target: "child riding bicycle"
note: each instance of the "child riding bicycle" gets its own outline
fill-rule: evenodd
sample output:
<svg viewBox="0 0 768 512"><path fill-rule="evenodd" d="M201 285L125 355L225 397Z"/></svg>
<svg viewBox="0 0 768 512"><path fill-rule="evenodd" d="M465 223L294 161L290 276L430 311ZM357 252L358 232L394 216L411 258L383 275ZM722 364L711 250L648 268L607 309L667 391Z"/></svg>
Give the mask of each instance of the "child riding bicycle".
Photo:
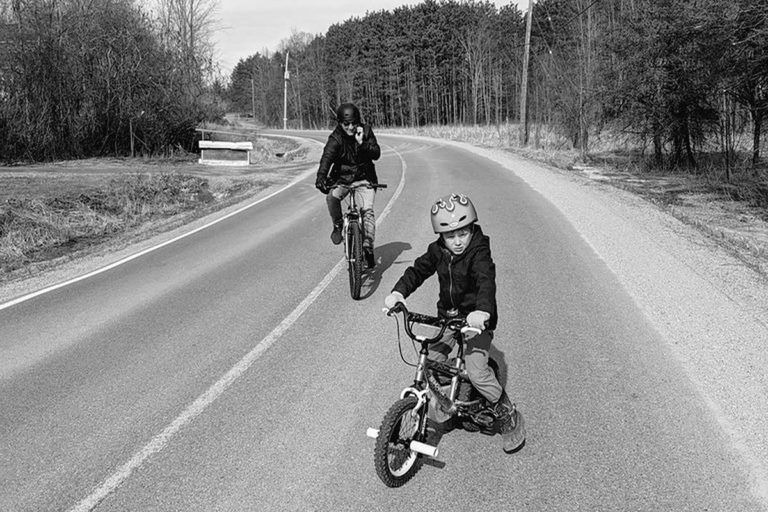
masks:
<svg viewBox="0 0 768 512"><path fill-rule="evenodd" d="M490 347L498 320L496 302L495 266L491 255L490 240L477 223L477 216L473 202L464 194L452 194L436 201L431 207L431 219L433 230L440 237L429 245L425 253L417 258L412 266L408 267L385 299L385 306L390 309L410 295L430 276L437 272L439 287L438 313L440 317L465 316L469 326L483 331L467 340L465 351L466 370L472 384L493 406L493 412L499 422L504 452L511 453L521 448L526 437L523 417L510 400L488 363ZM447 360L456 343L453 334L449 333L430 347L431 358L440 361Z"/></svg>
<svg viewBox="0 0 768 512"><path fill-rule="evenodd" d="M337 245L342 242L342 216L341 201L349 192L349 185L364 182L377 185L378 181L373 161L380 157L380 148L370 125L362 124L359 110L353 103L343 103L336 111L338 124L329 136L324 148L316 178L316 188L326 195L326 201L333 225L331 236L332 242ZM372 268L376 265L373 251L375 234L375 221L374 208L375 189L363 187L354 191L356 201L361 207L364 231L363 250L367 267Z"/></svg>

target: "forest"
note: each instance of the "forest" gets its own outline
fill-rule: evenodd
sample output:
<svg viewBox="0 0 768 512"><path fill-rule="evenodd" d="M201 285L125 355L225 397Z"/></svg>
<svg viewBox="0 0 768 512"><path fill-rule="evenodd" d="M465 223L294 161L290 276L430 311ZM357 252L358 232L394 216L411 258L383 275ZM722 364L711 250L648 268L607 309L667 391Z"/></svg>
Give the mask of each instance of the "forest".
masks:
<svg viewBox="0 0 768 512"><path fill-rule="evenodd" d="M148 3L127 0L0 0L0 156L5 162L36 161L109 155L160 154L194 148L197 125L205 119L220 119L223 113L222 88L216 80L210 35L213 28L215 4L210 0L154 0Z"/></svg>
<svg viewBox="0 0 768 512"><path fill-rule="evenodd" d="M768 103L768 1L759 0L537 0L532 8L525 118L533 125L553 128L577 150L588 154L592 138L607 134L648 154L653 164L696 169L698 155L716 152L733 161L739 148L748 151L748 159L754 166L760 161L761 129ZM526 14L512 4L498 9L489 2L427 0L417 5L373 12L335 24L323 35L292 34L280 51L270 55L255 54L236 65L226 92L233 107L269 126L282 126L283 71L288 53L289 89L288 121L291 128L315 128L328 126L334 106L347 99L357 102L367 116L367 121L379 126L472 125L496 126L520 122L520 98L526 42Z"/></svg>
<svg viewBox="0 0 768 512"><path fill-rule="evenodd" d="M615 139L617 146L633 148L652 165L696 171L705 155L718 155L730 166L738 162L757 170L761 164L762 130L768 99L768 0L536 0L530 15L530 45L526 45L527 15L512 4L499 8L487 1L430 0L338 21L323 34L292 33L275 53L255 53L239 62L229 77L218 76L210 37L215 14L215 0L156 0L151 5L133 0L0 0L0 153L5 161L108 155L156 154L178 150L194 151L195 129L201 122L219 122L227 111L251 117L262 127L283 127L283 93L287 85L287 128L325 129L333 125L333 109L344 100L359 104L367 121L378 127L469 126L516 126L520 123L524 60L528 56L526 79L526 125L555 131L571 148L587 155L598 140Z"/></svg>

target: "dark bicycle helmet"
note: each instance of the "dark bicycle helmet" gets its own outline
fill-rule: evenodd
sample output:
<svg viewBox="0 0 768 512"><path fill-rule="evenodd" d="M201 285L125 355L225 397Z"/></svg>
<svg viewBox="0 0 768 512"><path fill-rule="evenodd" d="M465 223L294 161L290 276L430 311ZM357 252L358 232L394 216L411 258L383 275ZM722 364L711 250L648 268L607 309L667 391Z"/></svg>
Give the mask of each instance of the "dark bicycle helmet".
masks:
<svg viewBox="0 0 768 512"><path fill-rule="evenodd" d="M351 122L357 125L361 124L361 117L359 109L355 105L351 103L344 103L339 106L336 111L336 116L338 124L345 123L349 123Z"/></svg>

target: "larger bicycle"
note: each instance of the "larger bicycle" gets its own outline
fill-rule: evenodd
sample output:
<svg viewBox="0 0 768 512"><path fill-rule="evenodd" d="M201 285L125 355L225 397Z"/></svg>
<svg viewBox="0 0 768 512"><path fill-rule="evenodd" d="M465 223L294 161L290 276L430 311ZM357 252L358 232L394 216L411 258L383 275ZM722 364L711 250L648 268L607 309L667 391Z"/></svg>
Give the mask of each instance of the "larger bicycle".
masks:
<svg viewBox="0 0 768 512"><path fill-rule="evenodd" d="M352 298L357 301L360 297L363 278L363 273L365 265L363 251L364 227L361 210L357 205L354 191L359 188L370 188L374 189L387 188L386 184L374 184L364 181L354 183L350 185L335 185L346 187L349 192L346 197L347 208L343 213L343 221L342 232L344 243L345 256L348 268L350 292Z"/></svg>

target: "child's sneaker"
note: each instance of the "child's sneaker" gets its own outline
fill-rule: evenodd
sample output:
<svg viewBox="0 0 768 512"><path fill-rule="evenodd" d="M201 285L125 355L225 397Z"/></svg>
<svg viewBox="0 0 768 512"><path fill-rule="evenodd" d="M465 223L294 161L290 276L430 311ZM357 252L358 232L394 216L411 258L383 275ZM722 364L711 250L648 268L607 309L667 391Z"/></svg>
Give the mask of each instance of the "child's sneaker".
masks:
<svg viewBox="0 0 768 512"><path fill-rule="evenodd" d="M511 403L505 390L494 408L494 412L499 420L499 430L501 434L503 442L503 450L507 453L513 453L519 450L524 444L526 435L523 417L517 409L515 404Z"/></svg>

